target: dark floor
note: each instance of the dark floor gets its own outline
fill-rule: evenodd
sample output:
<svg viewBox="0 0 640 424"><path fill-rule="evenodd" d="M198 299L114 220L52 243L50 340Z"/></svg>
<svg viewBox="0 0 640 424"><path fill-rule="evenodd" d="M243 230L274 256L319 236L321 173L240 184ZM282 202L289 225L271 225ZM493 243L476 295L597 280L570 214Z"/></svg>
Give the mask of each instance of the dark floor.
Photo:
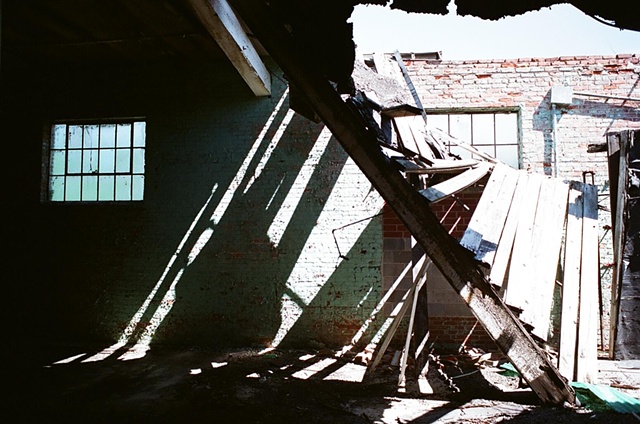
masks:
<svg viewBox="0 0 640 424"><path fill-rule="evenodd" d="M439 423L462 422L485 423L497 422L530 423L572 422L609 423L639 422L631 415L592 412L579 409L540 407L531 392L525 389L506 393L484 380L479 372L455 380L460 393L447 392L446 383L433 381L436 394L399 393L396 385L398 369L382 363L373 377L361 381L365 367L335 356L327 348L320 351L239 349L235 350L154 348L138 359L125 361L117 359L121 351L95 362L81 362L101 350L71 346L44 347L16 349L4 355L3 380L5 391L2 402L2 423L26 423L50 421L94 423L137 422L290 423Z"/></svg>

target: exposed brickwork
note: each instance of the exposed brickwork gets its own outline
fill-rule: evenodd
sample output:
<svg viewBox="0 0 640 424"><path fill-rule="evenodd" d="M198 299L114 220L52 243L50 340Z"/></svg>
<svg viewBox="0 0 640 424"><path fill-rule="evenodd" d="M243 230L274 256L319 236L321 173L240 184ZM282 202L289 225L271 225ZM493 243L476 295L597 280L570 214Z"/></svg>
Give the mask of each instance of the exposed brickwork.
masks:
<svg viewBox="0 0 640 424"><path fill-rule="evenodd" d="M638 55L622 54L615 56L575 56L548 58L524 58L512 60L478 60L456 61L424 60L404 61L424 106L429 111L470 112L502 109L517 110L519 115L521 165L524 169L548 175L554 175L553 152L553 116L549 90L556 85L570 86L576 92L621 97L639 98L640 59ZM564 179L583 180L583 172L594 172L594 181L602 195L600 204L609 206L606 153L587 153L587 144L603 142L605 132L626 128L640 128L640 112L638 102L574 95L572 105L557 108L555 140L557 152L557 176ZM455 295L442 278L435 276L429 282L430 312L432 317L459 315L466 315ZM601 255L603 264L612 261L610 232L604 231L604 226L610 224L609 212L600 210ZM470 215L456 206L445 222L445 226L451 225L460 216L460 223L453 235L459 238L466 227ZM609 274L605 273L603 284L603 303L609 305ZM443 202L434 206L434 212L441 217L451 203ZM393 244L408 249L409 242L394 237ZM385 243L384 265L388 265L390 256ZM385 215L385 222L395 225L395 218ZM605 306L604 327L608 329L608 312ZM385 288L393 276L384 274ZM475 200L469 199L468 203L473 205ZM395 227L395 236L401 232ZM587 183L592 181L587 173Z"/></svg>

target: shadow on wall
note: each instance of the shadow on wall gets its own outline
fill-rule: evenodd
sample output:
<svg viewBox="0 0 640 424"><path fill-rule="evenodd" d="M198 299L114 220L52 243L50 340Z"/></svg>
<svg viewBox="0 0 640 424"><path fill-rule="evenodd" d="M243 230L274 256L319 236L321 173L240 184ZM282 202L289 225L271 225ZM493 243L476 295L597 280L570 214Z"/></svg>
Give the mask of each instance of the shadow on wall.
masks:
<svg viewBox="0 0 640 424"><path fill-rule="evenodd" d="M556 133L554 134L553 125L554 113L551 102L551 91L550 89L535 110L533 117L533 129L542 133L544 146L543 157L543 169L545 175L554 175L554 150L556 150L558 163L563 162L562 153L562 147L567 138L567 132L571 133L574 129L570 125L576 125L575 131L581 134L588 134L581 142L585 147L582 153L586 154L587 144L602 142L605 134L612 130L633 127L637 127L640 120L640 110L635 102L574 95L571 105L563 106L558 105L555 112L556 126ZM592 125L593 129L590 133L584 128L585 124L583 121L572 123L563 122L563 118L568 115L574 115L599 119L603 122ZM628 95L633 97L633 93L638 82L637 80ZM602 125L607 125L601 130L597 129Z"/></svg>
<svg viewBox="0 0 640 424"><path fill-rule="evenodd" d="M276 83L272 99L258 99L245 95L246 87L227 83L234 70L217 70L213 75L205 70L183 79L180 72L138 85L139 79L129 75L103 76L104 83L80 80L78 90L64 98L56 89L28 125L35 127L48 119L105 116L145 116L147 120L147 152L145 202L134 204L32 204L22 220L36 223L28 241L37 240L40 256L47 258L30 272L41 275L30 303L45 306L39 311L49 319L42 324L32 315L21 329L36 330L53 341L98 342L107 348L87 359L96 361L113 355L128 359L144 356L152 343L214 345L306 343L311 337L333 345L343 343L353 336L379 299L381 248L380 220L373 220L383 203L328 131L289 111L285 85ZM41 140L30 140L29 168L36 170ZM83 97L92 87L95 95L90 102ZM125 89L133 95L115 99ZM21 288L23 299L32 288ZM77 106L85 99L86 111Z"/></svg>

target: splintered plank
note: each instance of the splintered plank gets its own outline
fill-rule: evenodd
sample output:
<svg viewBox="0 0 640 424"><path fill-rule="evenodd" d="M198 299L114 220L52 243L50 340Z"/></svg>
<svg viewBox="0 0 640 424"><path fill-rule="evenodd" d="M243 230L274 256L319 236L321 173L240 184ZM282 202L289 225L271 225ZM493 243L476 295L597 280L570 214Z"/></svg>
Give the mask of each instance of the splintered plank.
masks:
<svg viewBox="0 0 640 424"><path fill-rule="evenodd" d="M477 167L466 171L458 175L433 186L420 190L420 194L427 198L431 203L435 203L463 190L470 186L484 177L491 169L493 165L486 163L479 163Z"/></svg>
<svg viewBox="0 0 640 424"><path fill-rule="evenodd" d="M528 187L528 173L520 171L517 176L517 181L515 191L496 252L494 256L490 273L490 279L491 283L502 288L507 271L513 247L521 206L526 196L530 194L527 189Z"/></svg>
<svg viewBox="0 0 640 424"><path fill-rule="evenodd" d="M572 182L569 193L568 210L566 228L564 268L564 274L562 292L562 304L559 351L559 372L570 381L575 381L575 374L577 339L578 317L580 298L580 277L582 250L583 204L583 183Z"/></svg>
<svg viewBox="0 0 640 424"><path fill-rule="evenodd" d="M461 240L461 244L466 248L474 252L477 259L491 265L501 236L515 190L519 172L503 164L496 164L490 178L468 226Z"/></svg>
<svg viewBox="0 0 640 424"><path fill-rule="evenodd" d="M576 381L597 384L597 332L599 311L598 306L598 287L599 281L598 254L599 242L598 238L597 215L598 202L596 186L584 184L584 208L582 226L582 253L580 279L580 297L576 377Z"/></svg>
<svg viewBox="0 0 640 424"><path fill-rule="evenodd" d="M411 151L416 152L421 156L432 160L435 157L432 150L424 141L424 137L416 130L412 129L413 121L418 117L410 116L411 117L394 118L393 121L395 126L399 141L404 148Z"/></svg>
<svg viewBox="0 0 640 424"><path fill-rule="evenodd" d="M518 256L514 256L511 263L512 272L509 276L508 296L515 294L510 282L515 281L519 286L518 303L513 305L523 310L520 319L524 322L533 326L533 334L546 341L549 327L551 309L555 284L568 198L568 185L557 180L544 178L542 182L534 219L528 236L529 240L528 245L518 252ZM511 304L507 299L507 304Z"/></svg>
<svg viewBox="0 0 640 424"><path fill-rule="evenodd" d="M441 173L451 173L475 167L480 163L474 159L451 160L439 159L430 159L425 166L418 169L406 169L406 173L424 174Z"/></svg>

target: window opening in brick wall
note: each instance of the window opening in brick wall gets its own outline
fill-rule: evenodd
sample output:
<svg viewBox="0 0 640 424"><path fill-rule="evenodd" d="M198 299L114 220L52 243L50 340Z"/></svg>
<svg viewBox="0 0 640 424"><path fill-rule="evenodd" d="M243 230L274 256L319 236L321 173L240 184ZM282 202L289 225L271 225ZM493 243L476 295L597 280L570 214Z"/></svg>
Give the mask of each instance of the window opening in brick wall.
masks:
<svg viewBox="0 0 640 424"><path fill-rule="evenodd" d="M519 144L518 113L514 111L499 111L501 112L455 113L427 113L427 124L445 131L454 137L471 144L479 150L517 169L520 165ZM465 150L453 145L449 145L450 152L465 158L470 158L475 156Z"/></svg>
<svg viewBox="0 0 640 424"><path fill-rule="evenodd" d="M45 147L46 200L54 202L92 202L137 201L143 200L144 185L146 127L145 120L128 120L119 122L74 124L68 123L56 123L51 126L51 133Z"/></svg>

